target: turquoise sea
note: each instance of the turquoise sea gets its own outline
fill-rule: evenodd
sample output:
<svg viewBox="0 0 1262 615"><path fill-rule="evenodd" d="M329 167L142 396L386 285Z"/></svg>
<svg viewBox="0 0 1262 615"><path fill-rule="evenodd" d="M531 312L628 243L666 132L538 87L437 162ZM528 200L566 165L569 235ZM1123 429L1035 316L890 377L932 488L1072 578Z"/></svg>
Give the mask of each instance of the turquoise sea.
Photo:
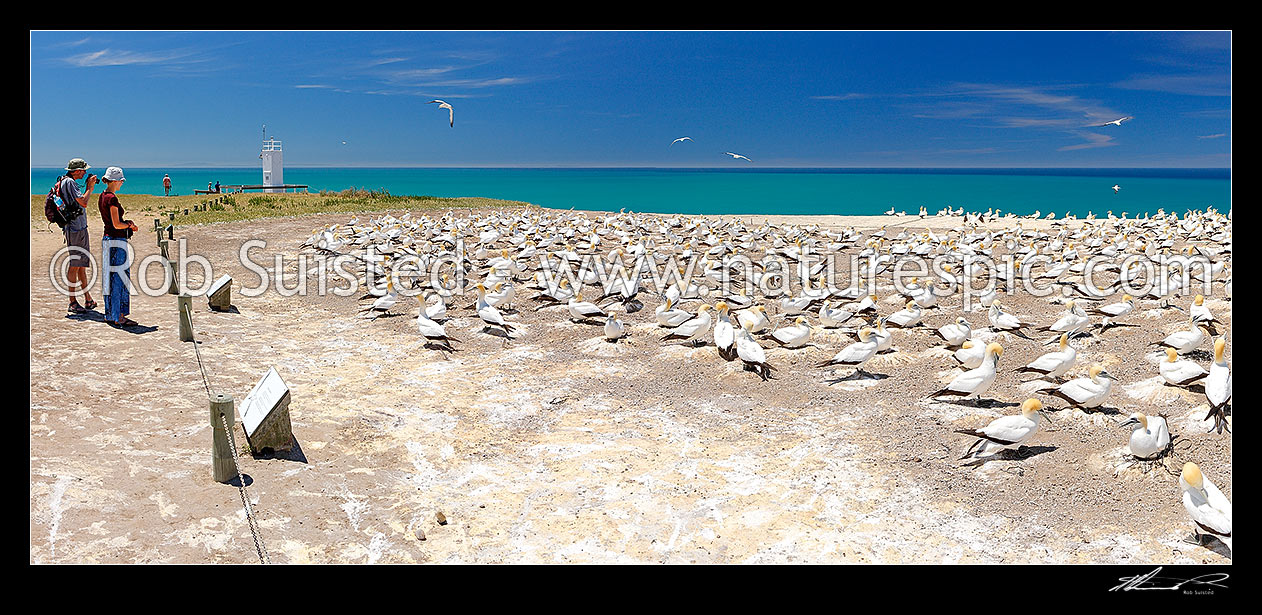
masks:
<svg viewBox="0 0 1262 615"><path fill-rule="evenodd" d="M296 168L284 168L285 183L309 185L311 192L357 188L388 191L391 195L421 195L445 197L479 196L529 202L550 208L692 214L881 214L892 207L914 216L923 204L932 215L945 206L974 211L996 208L1021 215L1036 212L1085 216L1088 212L1136 215L1161 209L1176 213L1213 206L1225 214L1231 206L1230 169L781 169L540 168ZM125 168L127 182L122 193L163 194L162 175L171 174L174 194L187 195L216 181L225 184L259 184L263 180L260 167L242 168ZM32 194L45 194L61 169L32 168Z"/></svg>

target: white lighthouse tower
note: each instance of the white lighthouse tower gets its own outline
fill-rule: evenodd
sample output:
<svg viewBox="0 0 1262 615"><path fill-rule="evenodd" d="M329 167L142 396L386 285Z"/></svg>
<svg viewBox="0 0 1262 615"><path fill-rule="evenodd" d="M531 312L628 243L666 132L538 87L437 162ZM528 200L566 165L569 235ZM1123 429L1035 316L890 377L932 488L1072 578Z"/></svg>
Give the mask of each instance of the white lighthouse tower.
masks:
<svg viewBox="0 0 1262 615"><path fill-rule="evenodd" d="M278 186L274 188L265 188L264 192L271 193L284 192L284 188L278 187L284 185L283 174L283 160L281 142L273 138L264 138L260 157L262 160L263 186Z"/></svg>

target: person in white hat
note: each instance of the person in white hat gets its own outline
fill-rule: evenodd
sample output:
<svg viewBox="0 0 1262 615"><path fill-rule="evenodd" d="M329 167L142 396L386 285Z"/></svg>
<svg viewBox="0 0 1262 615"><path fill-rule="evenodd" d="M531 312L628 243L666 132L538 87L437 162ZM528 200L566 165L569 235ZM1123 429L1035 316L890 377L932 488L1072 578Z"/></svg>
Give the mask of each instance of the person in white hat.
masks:
<svg viewBox="0 0 1262 615"><path fill-rule="evenodd" d="M77 181L83 178L90 167L81 157L70 160L66 168L67 174L57 186L63 203L68 207L73 208L72 202L78 205L78 215L72 218L64 227L66 246L73 248L69 259L68 282L68 289L70 296L68 311L77 314L85 313L97 307L97 303L91 298L88 288L87 268L89 264L90 248L87 229L86 209L97 180L96 175L87 175L86 192L81 193ZM81 288L85 304L80 305L76 297L76 288Z"/></svg>
<svg viewBox="0 0 1262 615"><path fill-rule="evenodd" d="M106 184L106 188L99 198L98 205L104 226L103 247L103 261L108 264L106 274L102 278L102 292L105 304L105 319L107 323L120 327L136 326L136 322L129 319L130 303L130 270L131 252L128 239L138 228L134 222L123 218L124 210L116 195L125 180L122 169L111 165L101 177Z"/></svg>

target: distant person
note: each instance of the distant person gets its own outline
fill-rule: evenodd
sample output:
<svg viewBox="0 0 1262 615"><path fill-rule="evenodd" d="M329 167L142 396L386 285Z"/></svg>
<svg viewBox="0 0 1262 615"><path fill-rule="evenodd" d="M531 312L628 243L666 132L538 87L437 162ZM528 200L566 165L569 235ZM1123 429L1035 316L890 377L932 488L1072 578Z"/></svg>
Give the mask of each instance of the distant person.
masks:
<svg viewBox="0 0 1262 615"><path fill-rule="evenodd" d="M102 279L102 291L105 303L105 319L107 323L119 327L136 326L136 322L128 318L130 307L130 257L129 238L138 228L134 222L123 218L124 211L116 195L125 180L122 168L110 166L102 177L107 187L99 196L98 207L103 221L104 233L102 241L104 261L110 265L108 276Z"/></svg>
<svg viewBox="0 0 1262 615"><path fill-rule="evenodd" d="M165 192L165 196L170 196L170 191L172 183L169 174L164 174L163 183Z"/></svg>
<svg viewBox="0 0 1262 615"><path fill-rule="evenodd" d="M212 187L212 182L210 182L208 181L207 191L208 193L213 192Z"/></svg>
<svg viewBox="0 0 1262 615"><path fill-rule="evenodd" d="M76 202L83 212L68 222L64 228L64 239L68 247L72 248L69 260L68 279L69 304L68 311L77 314L85 313L97 307L97 303L90 296L87 279L87 269L89 265L90 246L87 228L86 206L98 179L95 175L86 175L86 192L81 193L77 180L84 178L90 166L81 157L70 160L66 168L67 174L58 186L61 199L66 206ZM80 304L76 297L76 289L82 289L84 304Z"/></svg>
<svg viewBox="0 0 1262 615"><path fill-rule="evenodd" d="M214 185L214 192L216 193L220 193L221 191L220 183L217 180Z"/></svg>

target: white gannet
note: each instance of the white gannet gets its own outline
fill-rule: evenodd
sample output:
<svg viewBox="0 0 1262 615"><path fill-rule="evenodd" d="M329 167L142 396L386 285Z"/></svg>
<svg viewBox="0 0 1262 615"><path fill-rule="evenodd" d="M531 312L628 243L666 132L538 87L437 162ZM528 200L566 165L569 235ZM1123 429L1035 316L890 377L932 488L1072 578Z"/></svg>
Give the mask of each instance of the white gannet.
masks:
<svg viewBox="0 0 1262 615"><path fill-rule="evenodd" d="M1056 387L1041 388L1038 392L1058 397L1076 406L1084 408L1092 408L1099 407L1109 395L1113 378L1100 363L1096 363L1089 368L1088 377L1077 378Z"/></svg>
<svg viewBox="0 0 1262 615"><path fill-rule="evenodd" d="M374 319L384 314L388 313L389 309L397 303L399 296L394 287L392 275L388 280L386 294L375 300L371 306L360 310L361 315L371 313Z"/></svg>
<svg viewBox="0 0 1262 615"><path fill-rule="evenodd" d="M754 338L748 325L742 325L741 329L736 334L736 348L738 356L745 366L761 377L765 382L768 378L773 368L766 362L764 351Z"/></svg>
<svg viewBox="0 0 1262 615"><path fill-rule="evenodd" d="M914 299L907 302L904 309L890 315L886 318L886 322L890 325L902 328L910 328L918 325L923 315L923 309Z"/></svg>
<svg viewBox="0 0 1262 615"><path fill-rule="evenodd" d="M671 299L667 298L663 303L659 305L655 312L655 316L659 326L666 327L674 327L679 325L695 316L687 311L676 307Z"/></svg>
<svg viewBox="0 0 1262 615"><path fill-rule="evenodd" d="M1205 380L1204 385L1206 395L1211 407L1210 416L1215 416L1215 428L1220 434L1227 424L1225 417L1225 409L1231 398L1231 376L1229 367L1224 357L1225 345L1225 339L1220 336L1214 341L1214 361Z"/></svg>
<svg viewBox="0 0 1262 615"><path fill-rule="evenodd" d="M1183 504L1199 530L1193 530L1199 545L1202 540L1201 531L1216 537L1231 550L1232 518L1231 504L1222 493L1209 479L1205 478L1198 465L1189 461L1184 465L1179 482L1182 493Z"/></svg>
<svg viewBox="0 0 1262 615"><path fill-rule="evenodd" d="M571 316L571 321L578 321L602 318L607 315L603 309L590 302L583 300L581 291L576 293L574 297L571 297L567 304L567 308Z"/></svg>
<svg viewBox="0 0 1262 615"><path fill-rule="evenodd" d="M1075 331L1085 327L1089 321L1089 317L1085 314L1079 306L1076 300L1070 299L1066 305L1066 309L1059 319L1049 326L1039 327L1040 331L1065 332Z"/></svg>
<svg viewBox="0 0 1262 615"><path fill-rule="evenodd" d="M781 346L787 348L798 348L806 344L809 340L811 336L811 325L807 323L805 317L799 316L795 318L794 325L777 329L771 333L771 337Z"/></svg>
<svg viewBox="0 0 1262 615"><path fill-rule="evenodd" d="M1117 184L1116 184L1111 188L1114 190L1115 194L1119 192L1121 187Z"/></svg>
<svg viewBox="0 0 1262 615"><path fill-rule="evenodd" d="M687 140L692 141L693 140L689 137L685 136L685 137L678 138L673 141L670 145L673 146L675 143Z"/></svg>
<svg viewBox="0 0 1262 615"><path fill-rule="evenodd" d="M449 352L454 352L450 342L460 342L461 340L450 337L445 330L444 325L438 323L428 317L423 305L420 310L416 321L419 333L427 340L425 345L434 347Z"/></svg>
<svg viewBox="0 0 1262 615"><path fill-rule="evenodd" d="M953 355L956 360L962 364L965 369L974 369L981 365L984 357L986 344L977 339L971 339L965 341L957 351Z"/></svg>
<svg viewBox="0 0 1262 615"><path fill-rule="evenodd" d="M1110 326L1113 326L1113 321L1133 311L1135 306L1134 299L1131 295L1123 293L1122 301L1102 306L1090 308L1089 312L1095 315L1103 317L1101 324L1101 334Z"/></svg>
<svg viewBox="0 0 1262 615"><path fill-rule="evenodd" d="M1133 428L1129 440L1130 454L1142 459L1151 459L1160 455L1170 445L1171 439L1165 417L1147 417L1144 413L1136 412L1130 415L1127 421L1123 422L1120 426Z"/></svg>
<svg viewBox="0 0 1262 615"><path fill-rule="evenodd" d="M476 285L477 293L477 301L475 305L476 312L480 319L490 327L499 327L504 331L506 340L515 327L506 322L499 310L487 303L486 296L486 289L484 285L480 283Z"/></svg>
<svg viewBox="0 0 1262 615"><path fill-rule="evenodd" d="M1206 324L1210 326L1214 324L1221 324L1204 304L1205 299L1203 295L1198 294L1194 299L1189 309L1191 317L1194 322Z"/></svg>
<svg viewBox="0 0 1262 615"><path fill-rule="evenodd" d="M720 357L727 361L734 361L738 356L735 344L735 330L730 319L729 307L727 303L721 301L715 304L715 310L717 314L717 321L715 322L713 335L716 348Z"/></svg>
<svg viewBox="0 0 1262 615"><path fill-rule="evenodd" d="M452 127L454 127L454 110L450 104L445 102L441 100L431 100L428 104L439 103L439 109L446 108L449 112L449 122Z"/></svg>
<svg viewBox="0 0 1262 615"><path fill-rule="evenodd" d="M695 347L701 339L710 329L712 318L708 310L712 309L712 305L704 304L699 307L697 316L672 329L670 333L660 339L664 341L679 340L692 343Z"/></svg>
<svg viewBox="0 0 1262 615"><path fill-rule="evenodd" d="M860 366L877 354L877 342L873 336L873 328L865 327L858 332L859 341L845 347L829 360L817 363L815 367L826 367L834 365L846 365L856 367L859 374L870 375Z"/></svg>
<svg viewBox="0 0 1262 615"><path fill-rule="evenodd" d="M1001 307L1001 301L997 297L992 303L988 312L988 316L992 329L999 331L1011 331L1015 334L1027 337L1021 330L1029 325L1029 323L1024 322L1014 315L1003 311Z"/></svg>
<svg viewBox="0 0 1262 615"><path fill-rule="evenodd" d="M892 347L892 333L885 328L886 318L881 318L877 320L877 325L873 333L873 337L877 342L877 352L884 352Z"/></svg>
<svg viewBox="0 0 1262 615"><path fill-rule="evenodd" d="M1205 339L1208 332L1205 326L1196 324L1195 321L1189 318L1189 329L1178 331L1169 335L1161 341L1150 344L1150 346L1163 346L1175 349L1181 353L1187 353L1196 349Z"/></svg>
<svg viewBox="0 0 1262 615"><path fill-rule="evenodd" d="M735 159L744 159L752 163L752 160L751 160L745 156L738 154L730 152L724 152L725 155L729 155Z"/></svg>
<svg viewBox="0 0 1262 615"><path fill-rule="evenodd" d="M959 459L979 460L1007 449L1018 449L1036 433L1039 427L1041 418L1045 416L1042 404L1038 399L1031 398L1022 402L1020 414L1001 417L992 421L986 426L978 430L960 429L955 432L976 437L977 439Z"/></svg>
<svg viewBox="0 0 1262 615"><path fill-rule="evenodd" d="M832 308L832 301L825 301L821 306L818 314L821 325L827 328L831 328L838 327L851 317L853 313L847 310L840 308Z"/></svg>
<svg viewBox="0 0 1262 615"><path fill-rule="evenodd" d="M625 335L625 329L622 323L616 319L613 309L609 311L606 318L604 329L605 339L612 342L615 342Z"/></svg>
<svg viewBox="0 0 1262 615"><path fill-rule="evenodd" d="M1074 364L1076 360L1076 349L1068 343L1069 332L1064 332L1060 337L1058 350L1044 354L1025 366L1017 370L1018 373L1035 373L1053 378L1058 378L1067 372Z"/></svg>
<svg viewBox="0 0 1262 615"><path fill-rule="evenodd" d="M1090 125L1086 127L1102 127L1112 125L1120 126L1123 122L1128 121L1133 119L1133 116L1126 116L1113 120L1098 124Z"/></svg>
<svg viewBox="0 0 1262 615"><path fill-rule="evenodd" d="M1209 372L1191 360L1179 360L1178 352L1172 348L1166 348L1167 358L1159 363L1159 373L1167 383L1177 386L1185 386L1206 376Z"/></svg>
<svg viewBox="0 0 1262 615"><path fill-rule="evenodd" d="M979 367L964 372L956 377L945 387L929 395L932 398L946 395L957 396L965 399L979 396L987 391L995 379L997 371L997 365L1003 352L1003 347L999 343L993 342L987 345L982 363Z"/></svg>
<svg viewBox="0 0 1262 615"><path fill-rule="evenodd" d="M941 327L936 330L937 334L945 341L948 346L955 347L959 346L968 340L972 333L971 325L964 317L959 316L954 323L948 324Z"/></svg>
<svg viewBox="0 0 1262 615"><path fill-rule="evenodd" d="M770 326L770 321L766 314L766 306L758 305L748 309L735 312L739 326L744 326L748 323L751 333L758 333L766 329Z"/></svg>

